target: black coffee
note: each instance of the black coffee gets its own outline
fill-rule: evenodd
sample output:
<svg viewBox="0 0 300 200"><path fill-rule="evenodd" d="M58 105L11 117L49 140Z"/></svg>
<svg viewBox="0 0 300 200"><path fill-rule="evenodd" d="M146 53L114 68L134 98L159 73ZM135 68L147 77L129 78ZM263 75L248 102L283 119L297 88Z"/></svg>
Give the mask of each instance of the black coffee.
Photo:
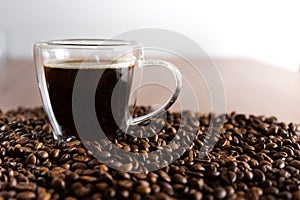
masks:
<svg viewBox="0 0 300 200"><path fill-rule="evenodd" d="M120 132L119 125L124 123L128 110L128 104L131 86L132 85L133 65L129 63L119 63L113 64L109 61L99 63L91 60L71 60L65 61L47 63L44 67L47 87L52 108L56 119L63 133L63 140L72 137L78 137L73 118L72 109L72 102L73 88L76 77L79 72L81 78L76 91L80 91L75 95L84 95L95 90L91 85L97 85L95 96L95 109L98 121L102 129L108 138L113 138L117 132ZM85 139L92 140L95 133L90 133L84 135ZM91 116L82 116L83 119L87 119ZM102 76L98 77L100 73Z"/></svg>

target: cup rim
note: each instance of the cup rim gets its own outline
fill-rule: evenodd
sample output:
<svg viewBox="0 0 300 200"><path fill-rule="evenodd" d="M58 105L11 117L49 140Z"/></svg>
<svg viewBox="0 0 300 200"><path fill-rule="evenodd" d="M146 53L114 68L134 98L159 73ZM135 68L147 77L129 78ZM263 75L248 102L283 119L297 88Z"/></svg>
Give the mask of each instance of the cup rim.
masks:
<svg viewBox="0 0 300 200"><path fill-rule="evenodd" d="M81 47L104 47L133 46L142 46L142 43L137 41L128 40L114 39L98 39L88 38L85 38L81 39L61 39L55 40L41 41L36 43L35 45L42 46L62 46Z"/></svg>

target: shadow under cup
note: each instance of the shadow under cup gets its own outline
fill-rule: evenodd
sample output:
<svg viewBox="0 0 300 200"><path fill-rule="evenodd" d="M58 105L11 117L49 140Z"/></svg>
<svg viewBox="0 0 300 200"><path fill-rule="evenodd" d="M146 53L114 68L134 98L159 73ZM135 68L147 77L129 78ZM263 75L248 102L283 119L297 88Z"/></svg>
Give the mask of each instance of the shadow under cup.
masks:
<svg viewBox="0 0 300 200"><path fill-rule="evenodd" d="M181 88L182 82L181 74L177 68L169 63L158 60L145 60L142 46L139 42L116 40L84 40L66 40L43 42L35 44L34 48L36 68L40 91L44 107L50 121L53 131L54 138L59 141L67 141L73 138L89 141L93 141L107 138L111 140L117 139L125 134L129 125L135 125L156 116L165 111L174 103L178 96ZM134 76L136 69L156 65L166 68L172 72L176 81L176 88L173 94L167 102L157 110L143 116L132 118L129 108L129 103L134 108L136 100L135 94L131 98L131 93Z"/></svg>

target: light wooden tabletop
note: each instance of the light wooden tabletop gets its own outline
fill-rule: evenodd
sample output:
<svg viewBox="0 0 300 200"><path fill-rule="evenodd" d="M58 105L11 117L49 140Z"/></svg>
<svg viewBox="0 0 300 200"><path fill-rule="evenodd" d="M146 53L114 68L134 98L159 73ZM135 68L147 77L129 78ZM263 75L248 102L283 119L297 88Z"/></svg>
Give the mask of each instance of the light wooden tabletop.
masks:
<svg viewBox="0 0 300 200"><path fill-rule="evenodd" d="M300 108L298 111L300 100L300 73L288 71L251 60L235 60L213 59L220 73L220 77L224 84L226 112L236 111L240 113L264 115L270 116L271 115L275 116L281 121L300 123ZM0 109L5 110L16 108L20 106L32 107L41 106L33 60L10 60L5 63L0 65ZM201 112L207 112L211 111L211 100L209 97L208 87L199 74L195 75L193 71L183 63L179 61L172 62L178 66L184 77L194 89L199 102ZM167 99L171 92L162 87L146 85L138 94L138 100L139 104L151 105L156 104L161 104ZM157 69L153 70L147 70L144 70L143 80L146 82L165 80L167 87L172 88L172 82L170 76L168 79L168 74L159 76L163 71L158 73ZM188 102L193 97L182 93L186 95L181 98L181 102ZM173 107L174 111L180 107L178 101ZM199 61L199 65L206 65L207 61Z"/></svg>

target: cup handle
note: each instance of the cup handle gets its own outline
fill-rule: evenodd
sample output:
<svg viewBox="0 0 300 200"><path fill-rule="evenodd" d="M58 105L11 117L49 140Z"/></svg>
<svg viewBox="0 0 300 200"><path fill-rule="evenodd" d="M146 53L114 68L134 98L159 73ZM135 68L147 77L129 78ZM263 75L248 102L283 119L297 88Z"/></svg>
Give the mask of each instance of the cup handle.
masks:
<svg viewBox="0 0 300 200"><path fill-rule="evenodd" d="M136 125L149 119L158 115L162 113L166 110L170 108L176 100L181 90L182 84L182 75L178 69L173 65L167 62L159 60L154 60L148 59L150 60L143 60L141 64L141 67L158 66L164 67L165 68L172 72L176 82L176 88L173 94L166 103L159 108L143 116L138 117L134 118L131 118L129 125Z"/></svg>

